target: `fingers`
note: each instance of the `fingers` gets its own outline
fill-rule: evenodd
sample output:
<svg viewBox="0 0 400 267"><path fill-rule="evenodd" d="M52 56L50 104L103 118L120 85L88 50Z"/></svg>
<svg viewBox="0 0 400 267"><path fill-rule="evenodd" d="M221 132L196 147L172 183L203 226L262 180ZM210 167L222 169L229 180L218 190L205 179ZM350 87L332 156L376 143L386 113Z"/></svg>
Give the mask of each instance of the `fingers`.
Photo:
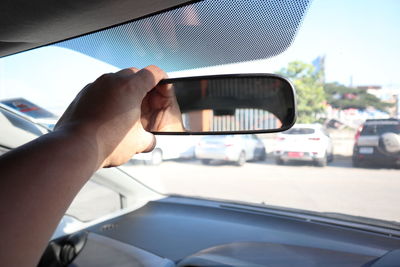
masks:
<svg viewBox="0 0 400 267"><path fill-rule="evenodd" d="M130 81L131 86L136 90L141 91L143 97L151 90L163 79L167 78L167 74L162 70L156 66L152 65L150 65L140 70L133 75L131 76Z"/></svg>
<svg viewBox="0 0 400 267"><path fill-rule="evenodd" d="M118 75L122 77L127 77L131 76L139 71L139 69L134 67L130 67L132 68L126 68L121 70L115 73Z"/></svg>
<svg viewBox="0 0 400 267"><path fill-rule="evenodd" d="M156 87L156 89L157 93L164 97L173 97L175 96L175 92L173 86L173 84L169 83L167 84L158 84Z"/></svg>

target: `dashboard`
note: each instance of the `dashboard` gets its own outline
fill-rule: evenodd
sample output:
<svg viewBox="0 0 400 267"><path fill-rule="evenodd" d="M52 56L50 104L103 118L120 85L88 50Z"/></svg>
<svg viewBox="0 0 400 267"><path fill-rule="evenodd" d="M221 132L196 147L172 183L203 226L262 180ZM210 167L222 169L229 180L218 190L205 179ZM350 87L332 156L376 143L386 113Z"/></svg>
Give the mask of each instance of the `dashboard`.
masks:
<svg viewBox="0 0 400 267"><path fill-rule="evenodd" d="M150 202L143 207L130 213L93 226L81 232L52 241L53 245L58 244L61 252L66 245L74 247L77 255L70 266L232 266L314 266L360 266L364 267L395 266L400 263L400 233L395 230L378 231L375 226L358 227L353 223L340 223L334 220L327 220L314 216L254 206L180 197L170 197Z"/></svg>

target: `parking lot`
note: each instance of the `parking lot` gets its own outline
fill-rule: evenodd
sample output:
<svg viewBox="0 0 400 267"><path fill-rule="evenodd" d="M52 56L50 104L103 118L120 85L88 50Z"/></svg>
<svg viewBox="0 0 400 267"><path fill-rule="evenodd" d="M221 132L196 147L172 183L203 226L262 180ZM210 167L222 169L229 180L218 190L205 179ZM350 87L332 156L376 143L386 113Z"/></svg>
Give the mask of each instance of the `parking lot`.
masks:
<svg viewBox="0 0 400 267"><path fill-rule="evenodd" d="M296 208L324 212L334 212L396 221L400 221L400 170L387 168L352 168L350 157L339 157L327 167L322 168L300 163L281 166L276 165L271 158L264 162L247 163L241 167L218 162L211 165L202 165L198 160L182 161L167 161L158 166L147 166L138 162L127 164L123 168L146 184L163 193L197 196L209 198L233 200Z"/></svg>
<svg viewBox="0 0 400 267"><path fill-rule="evenodd" d="M334 161L325 167L318 167L305 163L295 163L281 166L275 164L271 152L274 145L274 138L263 140L269 155L266 161L260 162L247 162L243 167L238 167L231 164L216 162L210 165L202 165L199 160L167 160L157 166L144 165L142 161L135 160L125 164L122 168L134 177L157 191L166 194L175 194L198 197L239 201L295 208L323 212L334 212L400 222L400 169L379 167L361 168L352 168L351 157L354 140L350 138L338 138L334 139L335 157ZM88 183L71 208L78 218L94 218L102 214L106 214L117 208L119 202L114 195L104 192L104 188ZM92 209L92 202L96 202L96 209Z"/></svg>

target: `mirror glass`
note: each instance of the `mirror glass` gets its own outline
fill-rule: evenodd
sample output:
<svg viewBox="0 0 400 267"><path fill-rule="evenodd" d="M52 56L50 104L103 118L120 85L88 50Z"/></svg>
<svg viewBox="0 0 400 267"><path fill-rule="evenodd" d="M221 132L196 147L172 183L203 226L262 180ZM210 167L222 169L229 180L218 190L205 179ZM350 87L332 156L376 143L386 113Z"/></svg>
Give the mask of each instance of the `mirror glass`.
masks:
<svg viewBox="0 0 400 267"><path fill-rule="evenodd" d="M158 127L154 133L182 133L191 134L222 133L271 132L284 131L292 126L295 121L295 109L294 90L292 86L286 79L279 76L267 74L242 74L238 75L224 75L167 79L162 81L154 93L161 95L168 99L164 104L168 105L163 114L163 118L153 118L153 121L163 121L162 127Z"/></svg>

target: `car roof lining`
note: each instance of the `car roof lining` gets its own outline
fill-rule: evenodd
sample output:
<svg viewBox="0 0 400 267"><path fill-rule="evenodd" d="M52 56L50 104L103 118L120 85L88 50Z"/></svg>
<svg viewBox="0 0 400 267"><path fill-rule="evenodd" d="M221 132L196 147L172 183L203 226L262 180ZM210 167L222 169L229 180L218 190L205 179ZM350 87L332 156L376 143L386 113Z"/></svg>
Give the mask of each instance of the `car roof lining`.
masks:
<svg viewBox="0 0 400 267"><path fill-rule="evenodd" d="M41 0L37 1L21 0L6 1L0 1L0 57L9 55L78 36L147 16L166 10L189 3L198 2L196 1L174 0L150 0L142 1L120 0L63 1Z"/></svg>

